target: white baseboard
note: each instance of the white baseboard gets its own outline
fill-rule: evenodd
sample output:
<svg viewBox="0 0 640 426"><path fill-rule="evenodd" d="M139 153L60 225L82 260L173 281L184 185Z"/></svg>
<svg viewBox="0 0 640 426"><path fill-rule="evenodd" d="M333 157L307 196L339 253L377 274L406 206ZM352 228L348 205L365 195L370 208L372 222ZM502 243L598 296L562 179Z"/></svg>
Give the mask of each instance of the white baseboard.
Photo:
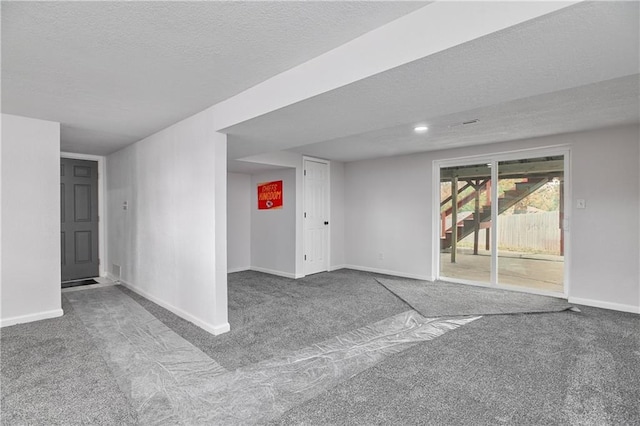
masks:
<svg viewBox="0 0 640 426"><path fill-rule="evenodd" d="M377 273L381 274L413 279L429 281L429 277L425 275L411 274L403 272L370 267L354 265L343 265L344 268L352 269L361 271Z"/></svg>
<svg viewBox="0 0 640 426"><path fill-rule="evenodd" d="M250 270L269 274L293 279L301 278L304 276L299 276L293 273L292 273L264 268L253 266L250 269Z"/></svg>
<svg viewBox="0 0 640 426"><path fill-rule="evenodd" d="M618 311L631 313L640 314L640 307L631 305L622 304L609 302L591 299L577 298L573 297L569 297L568 300L569 303L577 304L606 309Z"/></svg>
<svg viewBox="0 0 640 426"><path fill-rule="evenodd" d="M231 268L227 270L227 273L232 273L246 271L251 269L250 266L245 266L247 267L241 267Z"/></svg>
<svg viewBox="0 0 640 426"><path fill-rule="evenodd" d="M19 324L32 322L42 320L54 318L62 316L64 313L62 309L56 309L54 310L46 311L37 313L19 316L2 319L0 321L0 328L14 325Z"/></svg>
<svg viewBox="0 0 640 426"><path fill-rule="evenodd" d="M107 272L105 276L105 278L106 278L114 282L119 282L119 278L115 277L112 273L108 272Z"/></svg>
<svg viewBox="0 0 640 426"><path fill-rule="evenodd" d="M340 264L342 265L334 265L329 267L329 272L334 271L342 269L348 268L348 266L344 264Z"/></svg>
<svg viewBox="0 0 640 426"><path fill-rule="evenodd" d="M214 325L201 320L194 316L160 299L155 297L131 284L120 280L120 283L124 286L149 300L159 305L180 317L194 324L208 332L214 335L218 335L230 331L230 326L228 322L222 324Z"/></svg>

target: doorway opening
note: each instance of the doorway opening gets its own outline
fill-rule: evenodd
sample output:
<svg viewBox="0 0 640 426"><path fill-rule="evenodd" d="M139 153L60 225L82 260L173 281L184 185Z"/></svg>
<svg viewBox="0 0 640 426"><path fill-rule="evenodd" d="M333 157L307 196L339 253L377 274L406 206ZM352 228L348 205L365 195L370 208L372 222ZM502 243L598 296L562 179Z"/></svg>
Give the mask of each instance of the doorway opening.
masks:
<svg viewBox="0 0 640 426"><path fill-rule="evenodd" d="M98 162L89 160L66 158L61 158L60 177L61 258L61 279L62 283L77 282L91 278L99 277L100 262L98 190Z"/></svg>
<svg viewBox="0 0 640 426"><path fill-rule="evenodd" d="M565 153L532 157L516 156L494 157L456 164L440 165L439 170L439 207L438 223L439 237L438 278L451 281L526 290L531 292L565 295L565 232L564 228L565 210Z"/></svg>

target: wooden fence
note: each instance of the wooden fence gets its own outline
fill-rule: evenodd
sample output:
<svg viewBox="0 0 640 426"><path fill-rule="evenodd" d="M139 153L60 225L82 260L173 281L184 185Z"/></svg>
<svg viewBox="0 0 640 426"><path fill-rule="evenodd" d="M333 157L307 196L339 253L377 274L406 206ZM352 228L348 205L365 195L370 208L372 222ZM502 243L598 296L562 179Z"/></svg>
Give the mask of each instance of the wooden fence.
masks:
<svg viewBox="0 0 640 426"><path fill-rule="evenodd" d="M500 249L505 250L550 254L560 254L560 241L559 214L556 210L555 212L544 212L521 214L503 215L499 215L498 240ZM468 246L473 244L473 233L462 241L462 246ZM485 234L481 230L480 237L480 242L484 241ZM486 232L491 232L488 228Z"/></svg>

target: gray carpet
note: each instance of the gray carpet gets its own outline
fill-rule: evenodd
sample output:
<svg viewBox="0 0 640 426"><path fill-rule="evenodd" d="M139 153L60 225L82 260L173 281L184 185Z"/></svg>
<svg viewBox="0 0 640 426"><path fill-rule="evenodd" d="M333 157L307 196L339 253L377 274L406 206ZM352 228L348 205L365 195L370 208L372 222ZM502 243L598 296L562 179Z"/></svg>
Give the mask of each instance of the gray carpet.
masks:
<svg viewBox="0 0 640 426"><path fill-rule="evenodd" d="M569 311L536 315L498 315L483 317L424 344L419 344L386 358L343 382L333 384L314 398L289 408L274 424L290 425L451 424L572 424L623 425L640 424L640 316L580 306L581 314ZM124 289L152 314L215 359L232 369L240 367L252 372L258 359L267 365L272 357L285 356L301 348L312 347L340 335L408 310L407 305L374 280L391 278L345 270L293 280L249 272L229 275L229 296L232 333L214 337L158 306ZM63 297L65 317L3 328L1 338L2 425L95 424L138 424L138 419L81 322ZM295 393L295 389L284 387L283 392ZM270 395L275 404L282 400Z"/></svg>
<svg viewBox="0 0 640 426"><path fill-rule="evenodd" d="M226 368L231 370L291 352L406 311L408 306L375 282L375 275L349 270L312 275L298 280L289 279L252 271L234 273L228 275L228 292L230 332L219 336L213 336L194 325L180 318L163 308L125 288L119 287L165 324Z"/></svg>
<svg viewBox="0 0 640 426"><path fill-rule="evenodd" d="M138 423L136 414L125 395L120 391L114 378L84 327L77 317L69 303L63 298L64 317L3 328L0 335L2 396L1 401L1 425L121 425Z"/></svg>
<svg viewBox="0 0 640 426"><path fill-rule="evenodd" d="M386 425L390 424L423 425L638 425L640 419L640 316L580 306L582 313L564 312L539 315L513 315L485 317L430 342L418 345L382 362L319 396L289 411L273 424L284 425Z"/></svg>
<svg viewBox="0 0 640 426"><path fill-rule="evenodd" d="M433 282L395 278L379 278L375 280L425 317L435 317L526 313L557 312L570 309L571 305L565 300L557 298L497 289L437 281Z"/></svg>

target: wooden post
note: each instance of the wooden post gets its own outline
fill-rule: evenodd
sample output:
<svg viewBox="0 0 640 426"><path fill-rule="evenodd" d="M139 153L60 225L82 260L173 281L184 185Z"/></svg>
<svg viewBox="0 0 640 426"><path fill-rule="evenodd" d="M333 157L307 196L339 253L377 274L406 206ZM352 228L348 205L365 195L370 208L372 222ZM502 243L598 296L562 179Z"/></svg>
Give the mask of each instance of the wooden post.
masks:
<svg viewBox="0 0 640 426"><path fill-rule="evenodd" d="M474 252L473 250L474 256L478 254L479 233L480 227L480 185L478 185L478 181L476 181L474 187L475 191L475 198L474 221Z"/></svg>
<svg viewBox="0 0 640 426"><path fill-rule="evenodd" d="M452 222L451 235L451 263L455 263L456 261L457 242L458 232L457 222L458 198L458 178L454 175L452 178L452 211L451 218Z"/></svg>
<svg viewBox="0 0 640 426"><path fill-rule="evenodd" d="M485 250L489 251L490 249L490 231L492 223L490 218L488 222L489 225L485 228ZM487 204L491 209L493 208L491 198L491 180L489 179L486 184Z"/></svg>

